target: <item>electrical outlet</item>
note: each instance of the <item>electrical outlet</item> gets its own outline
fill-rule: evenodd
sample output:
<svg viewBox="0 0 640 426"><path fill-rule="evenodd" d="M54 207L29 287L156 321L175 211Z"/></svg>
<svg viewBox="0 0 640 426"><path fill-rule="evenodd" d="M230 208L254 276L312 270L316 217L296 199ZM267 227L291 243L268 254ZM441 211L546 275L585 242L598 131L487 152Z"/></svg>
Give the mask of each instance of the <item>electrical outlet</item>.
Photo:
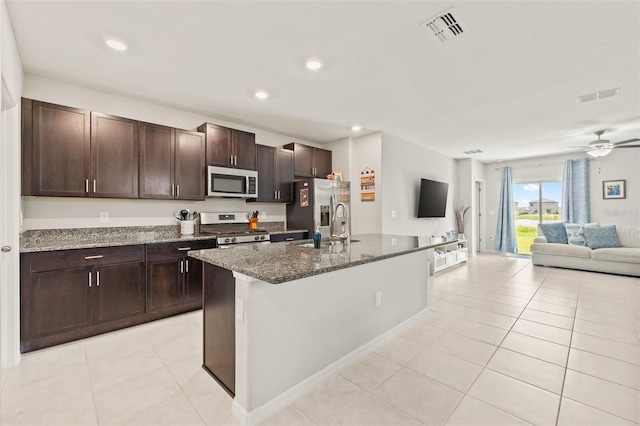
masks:
<svg viewBox="0 0 640 426"><path fill-rule="evenodd" d="M107 212L100 212L99 218L101 223L108 223L109 221L109 213Z"/></svg>
<svg viewBox="0 0 640 426"><path fill-rule="evenodd" d="M382 294L381 290L380 290L376 292L376 307L378 307L382 305Z"/></svg>
<svg viewBox="0 0 640 426"><path fill-rule="evenodd" d="M392 218L396 218L397 216L397 211L395 210L391 210L390 214Z"/></svg>
<svg viewBox="0 0 640 426"><path fill-rule="evenodd" d="M260 219L266 219L267 216L266 212L262 211L264 212L260 212Z"/></svg>

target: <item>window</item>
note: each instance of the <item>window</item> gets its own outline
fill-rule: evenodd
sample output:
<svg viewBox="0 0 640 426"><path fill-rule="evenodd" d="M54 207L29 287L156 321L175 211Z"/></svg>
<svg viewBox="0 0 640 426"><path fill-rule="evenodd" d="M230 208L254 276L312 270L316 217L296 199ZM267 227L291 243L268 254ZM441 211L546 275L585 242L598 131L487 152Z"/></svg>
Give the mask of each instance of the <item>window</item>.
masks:
<svg viewBox="0 0 640 426"><path fill-rule="evenodd" d="M557 222L561 221L562 197L562 181L552 181L550 182L533 182L513 184L514 214L516 229L516 237L519 254L530 254L530 247L534 239L538 234L537 229L538 223L544 223Z"/></svg>

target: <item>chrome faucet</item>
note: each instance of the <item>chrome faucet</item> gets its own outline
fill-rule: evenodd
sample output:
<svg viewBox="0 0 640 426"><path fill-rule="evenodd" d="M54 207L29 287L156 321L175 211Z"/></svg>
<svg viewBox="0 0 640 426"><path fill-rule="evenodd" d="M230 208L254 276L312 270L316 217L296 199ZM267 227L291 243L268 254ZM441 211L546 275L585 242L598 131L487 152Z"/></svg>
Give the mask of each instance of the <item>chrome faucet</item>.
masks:
<svg viewBox="0 0 640 426"><path fill-rule="evenodd" d="M345 203L341 202L338 202L335 207L333 214L332 227L332 238L337 238L343 241L349 242L350 238L348 228L348 209ZM337 227L338 215L337 215L339 207L342 207L343 211L343 215L341 218L341 229L340 234L337 234Z"/></svg>

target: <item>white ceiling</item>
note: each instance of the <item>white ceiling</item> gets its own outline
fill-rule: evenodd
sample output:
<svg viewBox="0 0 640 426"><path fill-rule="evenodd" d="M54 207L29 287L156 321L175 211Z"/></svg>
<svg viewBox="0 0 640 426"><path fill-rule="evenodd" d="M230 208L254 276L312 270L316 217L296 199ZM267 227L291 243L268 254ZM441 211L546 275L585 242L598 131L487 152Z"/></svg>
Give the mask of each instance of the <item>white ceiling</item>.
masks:
<svg viewBox="0 0 640 426"><path fill-rule="evenodd" d="M472 157L485 162L569 152L569 145L588 145L595 130L607 129L604 138L616 141L640 137L640 1L474 1L462 2L410 1L291 1L7 1L25 72L216 117L322 143L353 135L350 128L355 122L363 126L363 132L384 131L452 157L469 158L462 151L482 149ZM438 45L419 24L454 5L470 31L457 39ZM577 96L621 86L619 96L587 103L577 104ZM116 53L103 45L106 35L124 39L130 48L124 53ZM319 57L326 66L314 74L303 66L308 57ZM272 93L267 101L257 101L252 94L258 87Z"/></svg>

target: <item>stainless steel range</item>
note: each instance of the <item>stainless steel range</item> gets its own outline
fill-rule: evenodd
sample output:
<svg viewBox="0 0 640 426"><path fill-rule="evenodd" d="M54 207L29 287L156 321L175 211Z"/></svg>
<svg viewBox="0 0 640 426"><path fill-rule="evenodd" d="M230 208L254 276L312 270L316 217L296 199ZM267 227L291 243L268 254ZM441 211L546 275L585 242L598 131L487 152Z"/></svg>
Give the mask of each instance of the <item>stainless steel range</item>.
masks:
<svg viewBox="0 0 640 426"><path fill-rule="evenodd" d="M243 213L234 213L204 212L200 214L200 234L206 234L217 235L217 247L223 247L234 244L251 243L262 242L267 244L270 240L270 235L266 229L249 229L249 214L245 212Z"/></svg>

